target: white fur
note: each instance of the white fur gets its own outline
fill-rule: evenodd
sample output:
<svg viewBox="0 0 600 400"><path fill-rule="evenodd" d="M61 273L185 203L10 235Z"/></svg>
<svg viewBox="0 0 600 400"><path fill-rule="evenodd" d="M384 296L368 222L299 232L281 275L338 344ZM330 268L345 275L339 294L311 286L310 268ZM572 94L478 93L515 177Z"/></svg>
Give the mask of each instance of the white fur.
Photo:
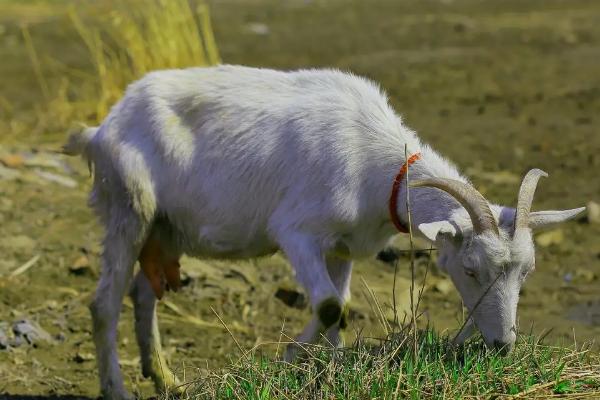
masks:
<svg viewBox="0 0 600 400"><path fill-rule="evenodd" d="M466 181L455 167L419 140L392 109L380 87L363 78L333 70L308 70L288 72L232 66L153 72L133 84L98 129L86 129L81 137L71 140L70 152L84 153L94 164L95 181L90 201L106 228L103 270L92 309L102 392L108 398L127 398L119 369L115 343L116 327L120 306L141 247L150 233L158 235L171 253L202 257L243 258L266 255L280 249L287 255L299 281L309 294L315 315L298 340L313 343L323 332L332 344L339 345L339 312L350 296L351 259L373 255L396 233L387 210L392 181L404 162L405 144L410 154L421 152L423 156L409 170L410 178L442 177ZM472 317L489 344L495 340L510 342L522 269L531 267L533 246L528 236L516 260L507 233L511 228L511 210L493 206L497 218L504 214L502 239L486 237L470 238L470 221L465 211L449 196L434 188L411 189L412 219L415 232L420 224L443 221L455 228L437 237L443 266L448 270L468 307L497 274L500 263L509 269L499 288ZM156 377L154 355L147 353L160 348L152 297L146 279L138 277L132 294L139 311L137 327L145 373ZM406 222L406 184L399 192L398 214ZM479 273L479 279L468 280L462 270L467 259ZM330 320L317 310L329 301ZM288 356L292 356L298 348L291 346ZM143 332L150 331L152 339L145 339Z"/></svg>

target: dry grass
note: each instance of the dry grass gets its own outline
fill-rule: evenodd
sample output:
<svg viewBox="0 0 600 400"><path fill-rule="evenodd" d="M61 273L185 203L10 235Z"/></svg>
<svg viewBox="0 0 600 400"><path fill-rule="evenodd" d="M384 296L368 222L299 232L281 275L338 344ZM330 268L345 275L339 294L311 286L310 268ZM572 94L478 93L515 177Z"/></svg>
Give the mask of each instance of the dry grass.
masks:
<svg viewBox="0 0 600 400"><path fill-rule="evenodd" d="M75 121L98 123L106 116L111 107L119 100L128 84L153 70L213 65L220 61L211 26L209 10L204 2L193 6L186 0L113 1L107 0L91 4L66 7L68 18L85 46L92 67L92 72L71 68L52 56L38 51L35 36L31 35L27 25L22 25L22 33L43 98L37 109L37 126L47 132L62 132ZM60 73L61 79L52 86L46 79L48 68Z"/></svg>

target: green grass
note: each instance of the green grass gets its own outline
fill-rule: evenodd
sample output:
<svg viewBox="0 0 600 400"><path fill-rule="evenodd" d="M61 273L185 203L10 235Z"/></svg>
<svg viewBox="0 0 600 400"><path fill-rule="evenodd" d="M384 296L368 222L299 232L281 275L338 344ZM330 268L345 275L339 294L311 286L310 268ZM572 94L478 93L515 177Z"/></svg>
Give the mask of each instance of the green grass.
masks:
<svg viewBox="0 0 600 400"><path fill-rule="evenodd" d="M262 355L258 349L242 357L224 370L188 383L188 395L193 398L208 399L336 399L456 398L545 398L563 395L592 398L600 395L600 369L597 357L586 350L567 347L554 347L541 344L533 337L521 337L515 351L506 357L487 350L478 340L459 347L452 346L447 338L437 335L433 330L422 330L418 336L418 353L415 359L411 334L397 334L376 344L359 341L349 348L341 350L331 350L321 347L311 347L305 360L296 364L275 361Z"/></svg>

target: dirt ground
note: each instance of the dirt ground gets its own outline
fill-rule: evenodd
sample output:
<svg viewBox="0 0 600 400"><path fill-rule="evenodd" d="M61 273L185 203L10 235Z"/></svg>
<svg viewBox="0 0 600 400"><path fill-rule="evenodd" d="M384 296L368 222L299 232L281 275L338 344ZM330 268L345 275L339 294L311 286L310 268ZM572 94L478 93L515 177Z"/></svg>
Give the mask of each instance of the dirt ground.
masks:
<svg viewBox="0 0 600 400"><path fill-rule="evenodd" d="M395 108L422 138L458 164L487 197L498 203L514 204L521 175L531 167L541 168L551 175L539 185L533 209L575 208L600 199L600 131L600 3L595 1L375 1L229 1L212 3L213 25L223 62L288 69L313 66L337 67L373 78L386 89ZM32 36L64 62L85 68L72 30L49 12L45 2L32 2L26 7L0 11L0 129L0 205L0 331L8 332L13 347L0 350L0 394L98 396L98 388L87 306L97 278L100 228L85 203L90 184L85 163L54 154L66 134L37 129L24 136L5 135L17 121L31 119L38 89L18 25L23 19L33 23ZM159 307L164 346L172 365L181 377L193 377L222 366L239 355L231 337L220 325L211 308L219 314L244 348L279 340L281 329L290 334L298 331L310 316L301 296L290 307L275 297L278 289L299 290L282 255L244 262L183 261L185 285L180 293L169 293ZM537 236L537 269L525 284L519 307L520 331L547 334L546 343L568 343L594 340L600 331L600 224L584 217ZM373 259L357 262L353 282L351 325L346 337L351 341L357 331L368 337L383 334L367 295L367 284L382 303L390 305L393 273L392 266ZM459 298L445 277L433 269L427 283L422 306L424 320L440 330L456 330L462 317ZM130 388L143 396L152 394L152 385L141 377L133 332L131 303L127 300L121 317L119 343L124 373ZM49 336L20 336L37 343L17 345L11 333L14 323L23 319L33 329L37 323ZM408 259L400 258L399 297L407 308ZM424 255L418 259L420 280L428 261ZM264 345L265 352L276 354L276 345ZM397 246L407 248L406 238L399 238Z"/></svg>

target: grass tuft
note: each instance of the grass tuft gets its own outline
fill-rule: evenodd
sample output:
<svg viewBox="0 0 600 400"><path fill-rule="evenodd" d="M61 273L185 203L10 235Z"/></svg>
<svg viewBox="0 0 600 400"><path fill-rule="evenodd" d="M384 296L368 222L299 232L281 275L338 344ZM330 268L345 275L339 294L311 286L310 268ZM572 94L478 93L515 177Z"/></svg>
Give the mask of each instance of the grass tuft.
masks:
<svg viewBox="0 0 600 400"><path fill-rule="evenodd" d="M598 356L581 349L540 345L534 337L521 337L515 351L508 356L502 356L496 352L487 350L481 342L475 341L459 347L453 346L447 336L440 336L430 329L418 331L416 347L413 333L409 331L393 334L376 345L359 339L351 348L334 350L319 346L309 346L309 356L302 363L292 364L272 360L261 354L260 348L221 371L212 373L207 377L187 383L189 396L205 399L358 399L374 398L385 399L408 398L543 398L566 394L589 398L600 396L600 367ZM414 347L419 350L415 358Z"/></svg>

